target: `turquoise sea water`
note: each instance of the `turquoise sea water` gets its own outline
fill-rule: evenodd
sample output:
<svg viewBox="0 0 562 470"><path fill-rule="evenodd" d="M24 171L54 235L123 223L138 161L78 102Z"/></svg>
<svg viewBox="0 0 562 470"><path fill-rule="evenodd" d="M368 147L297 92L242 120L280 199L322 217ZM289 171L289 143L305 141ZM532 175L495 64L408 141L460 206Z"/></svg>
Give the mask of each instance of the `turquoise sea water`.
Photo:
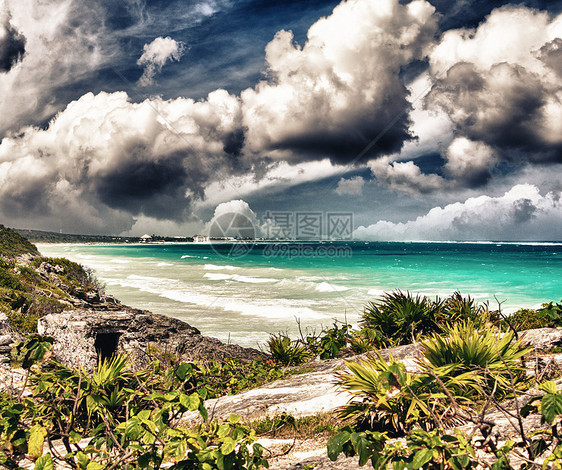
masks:
<svg viewBox="0 0 562 470"><path fill-rule="evenodd" d="M179 318L198 328L205 334L246 346L262 345L271 333L285 331L294 336L298 333L297 318L303 330L329 327L335 319L355 324L359 319L364 305L379 298L382 293L396 289L406 290L431 296L447 296L457 291L497 306L494 296L502 303L502 311L510 312L522 307L533 307L543 302L562 299L562 243L483 243L312 242L297 245L287 243L227 244L67 245L38 245L45 256L69 258L93 269L106 286L106 290L128 305Z"/></svg>

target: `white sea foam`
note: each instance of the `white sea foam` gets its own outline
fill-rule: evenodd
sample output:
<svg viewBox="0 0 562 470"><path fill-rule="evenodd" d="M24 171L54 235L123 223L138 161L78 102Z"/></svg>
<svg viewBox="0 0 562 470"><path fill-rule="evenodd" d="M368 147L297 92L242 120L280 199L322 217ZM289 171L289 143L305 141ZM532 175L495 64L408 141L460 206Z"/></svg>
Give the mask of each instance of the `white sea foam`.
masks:
<svg viewBox="0 0 562 470"><path fill-rule="evenodd" d="M235 274L231 275L219 273L206 273L203 277L213 280L231 280L239 282L255 284L264 283L268 283L277 282L277 279L267 278L262 278L252 277L240 275Z"/></svg>
<svg viewBox="0 0 562 470"><path fill-rule="evenodd" d="M227 296L216 295L191 292L183 292L175 290L161 290L160 295L175 301L209 307L218 308L248 316L253 316L270 319L292 319L295 317L309 320L312 319L326 319L326 315L320 313L307 306L300 306L283 299L278 299L273 303L268 299L238 299Z"/></svg>
<svg viewBox="0 0 562 470"><path fill-rule="evenodd" d="M204 267L205 270L235 270L239 268L235 266L225 265L223 266L211 264L205 264Z"/></svg>
<svg viewBox="0 0 562 470"><path fill-rule="evenodd" d="M341 292L349 290L349 288L344 286L337 285L326 282L322 282L322 283L316 285L316 291L321 292Z"/></svg>
<svg viewBox="0 0 562 470"><path fill-rule="evenodd" d="M171 263L164 262L161 262L157 263L158 268L159 267L172 266L174 265Z"/></svg>
<svg viewBox="0 0 562 470"><path fill-rule="evenodd" d="M193 258L198 259L208 259L210 258L206 256L200 257L202 256L188 255L183 255L182 254L181 259Z"/></svg>
<svg viewBox="0 0 562 470"><path fill-rule="evenodd" d="M212 280L226 280L231 278L232 276L228 274L218 273L207 273L203 276L206 278Z"/></svg>
<svg viewBox="0 0 562 470"><path fill-rule="evenodd" d="M386 290L382 289L369 289L367 293L368 295L375 296L383 296L386 292Z"/></svg>

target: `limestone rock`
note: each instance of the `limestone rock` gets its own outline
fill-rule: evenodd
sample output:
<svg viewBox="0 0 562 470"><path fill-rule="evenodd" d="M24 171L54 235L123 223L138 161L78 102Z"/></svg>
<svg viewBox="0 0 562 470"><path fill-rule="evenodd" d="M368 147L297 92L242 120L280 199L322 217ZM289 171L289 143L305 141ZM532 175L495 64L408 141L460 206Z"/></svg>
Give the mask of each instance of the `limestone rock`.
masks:
<svg viewBox="0 0 562 470"><path fill-rule="evenodd" d="M99 357L106 358L117 352L130 354L134 366L141 367L149 361L147 351L151 345L156 350L181 356L183 360L199 359L204 360L221 360L234 357L246 362L258 359L264 359L266 355L256 350L235 345L227 345L215 338L203 336L197 329L180 320L139 310L117 305L115 310L107 308L97 310L93 308L72 310L61 313L47 315L38 321L38 333L55 337L54 351L55 357L63 363L75 367L80 365L91 371Z"/></svg>
<svg viewBox="0 0 562 470"><path fill-rule="evenodd" d="M555 347L562 347L562 328L540 328L538 329L531 329L520 333L520 337L523 341L525 343L533 346L536 351L548 351Z"/></svg>

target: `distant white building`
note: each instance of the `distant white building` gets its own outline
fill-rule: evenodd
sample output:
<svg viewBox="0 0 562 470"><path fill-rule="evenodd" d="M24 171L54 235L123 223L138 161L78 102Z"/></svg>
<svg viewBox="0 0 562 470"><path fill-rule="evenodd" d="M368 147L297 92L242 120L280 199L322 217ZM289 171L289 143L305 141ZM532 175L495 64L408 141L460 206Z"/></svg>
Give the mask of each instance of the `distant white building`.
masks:
<svg viewBox="0 0 562 470"><path fill-rule="evenodd" d="M152 236L147 234L144 234L144 235L140 237L140 241L144 243L150 242L152 240Z"/></svg>
<svg viewBox="0 0 562 470"><path fill-rule="evenodd" d="M202 243L209 242L209 236L205 235L201 235L199 234L193 236L193 241L196 243Z"/></svg>

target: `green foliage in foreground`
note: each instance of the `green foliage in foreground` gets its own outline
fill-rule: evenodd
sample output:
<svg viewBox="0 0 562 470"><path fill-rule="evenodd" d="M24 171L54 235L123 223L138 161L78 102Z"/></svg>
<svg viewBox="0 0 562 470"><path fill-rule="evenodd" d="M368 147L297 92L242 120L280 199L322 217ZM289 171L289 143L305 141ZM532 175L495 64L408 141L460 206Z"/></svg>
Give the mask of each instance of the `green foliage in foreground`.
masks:
<svg viewBox="0 0 562 470"><path fill-rule="evenodd" d="M520 341L514 341L514 331L503 332L492 328L478 329L468 321L446 328L446 336L435 335L422 343L423 353L422 370L428 372L432 371L436 373L449 389L454 391L461 395L472 398L482 398L484 394L492 394L496 397L510 396L515 385L522 386L528 385L525 365L522 359L534 349L530 346L524 347Z"/></svg>
<svg viewBox="0 0 562 470"><path fill-rule="evenodd" d="M82 298L90 292L100 293L104 290L91 271L78 264L62 258L55 258L35 257L28 266L17 265L13 260L0 259L0 310L6 314L13 329L22 333L33 333L37 331L37 323L38 319L48 314L60 312L69 307L68 299L72 296ZM50 278L40 274L39 269L42 263L47 263L56 268L55 272L49 273Z"/></svg>
<svg viewBox="0 0 562 470"><path fill-rule="evenodd" d="M533 411L541 411L544 422L552 427L527 435L521 430L520 439L515 439L500 445L494 441L492 431L494 424L485 420L487 408L503 399L517 396L520 386L528 386L520 361L529 350L513 339L513 334L480 329L468 322L449 329L449 337L441 338L436 336L422 344L424 351L420 360L421 372L414 374L409 373L403 364L397 362L391 357L387 362L379 356L362 363L347 363L349 372L339 374L339 385L354 395L355 399L341 409L340 414L343 418L352 420L352 425L346 427L328 441L328 456L335 461L341 452L348 456L358 456L360 466L370 461L375 470L400 469L456 470L482 468L497 470L544 468L562 469L562 446L559 439L562 429L562 393L557 392L555 382L548 382L540 386L545 395L533 398L519 413L522 417ZM457 424L472 423L479 434L450 430ZM528 462L517 468L511 464L514 458ZM401 437L406 439L390 442L390 437ZM517 413L508 417L517 422Z"/></svg>
<svg viewBox="0 0 562 470"><path fill-rule="evenodd" d="M31 396L25 397L2 393L0 399L0 458L0 466L18 469L17 461L24 456L34 461L36 470L53 468L53 459L63 460L72 467L87 470L116 469L159 469L164 466L173 470L188 469L219 470L256 469L268 465L254 431L239 423L239 418L232 415L226 422L208 421L204 401L207 393L198 381L193 364L183 363L164 370L158 362L152 363L148 369L138 372L129 371L127 358L119 355L99 365L93 374L69 368L53 360L34 365L47 357L52 343L52 338L36 336L18 346L18 353L27 367ZM196 413L203 421L190 427L180 426L183 418L190 413ZM65 447L65 455L58 455L52 441L59 439Z"/></svg>
<svg viewBox="0 0 562 470"><path fill-rule="evenodd" d="M6 227L0 224L0 256L11 258L21 255L26 254L38 255L39 253L37 247L19 234L13 230Z"/></svg>
<svg viewBox="0 0 562 470"><path fill-rule="evenodd" d="M478 304L470 296L464 297L458 292L444 300L440 299L431 300L425 296L413 295L408 292L396 291L384 295L380 303L369 303L365 308L361 323L364 329L369 329L373 331L373 345L378 348L393 347L412 343L430 335L444 333L448 325L465 321L481 326L493 320L497 322L496 315L489 311L486 304Z"/></svg>
<svg viewBox="0 0 562 470"><path fill-rule="evenodd" d="M536 310L532 309L521 309L511 315L502 321L502 323L513 328L517 331L538 328L549 328L562 327L562 300L558 303L551 302L542 304L542 308Z"/></svg>

